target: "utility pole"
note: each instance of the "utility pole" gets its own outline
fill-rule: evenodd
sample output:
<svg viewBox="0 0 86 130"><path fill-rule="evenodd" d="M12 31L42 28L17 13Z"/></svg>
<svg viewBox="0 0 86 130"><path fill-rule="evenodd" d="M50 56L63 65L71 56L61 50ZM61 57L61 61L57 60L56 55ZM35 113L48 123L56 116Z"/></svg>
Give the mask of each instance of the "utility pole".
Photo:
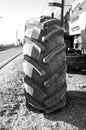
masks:
<svg viewBox="0 0 86 130"><path fill-rule="evenodd" d="M63 26L63 21L64 9L64 0L62 0L62 4L61 11L61 26Z"/></svg>
<svg viewBox="0 0 86 130"><path fill-rule="evenodd" d="M64 7L64 0L62 0L61 4L56 2L50 2L49 5L50 6L60 7L61 9L61 26L63 26L63 19ZM53 14L52 16L54 15L52 11L52 15Z"/></svg>

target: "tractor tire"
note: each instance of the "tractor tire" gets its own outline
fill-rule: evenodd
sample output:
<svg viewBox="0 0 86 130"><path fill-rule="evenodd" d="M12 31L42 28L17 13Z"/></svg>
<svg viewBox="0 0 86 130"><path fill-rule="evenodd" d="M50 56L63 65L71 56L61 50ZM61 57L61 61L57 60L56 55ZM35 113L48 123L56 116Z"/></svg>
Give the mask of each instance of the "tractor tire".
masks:
<svg viewBox="0 0 86 130"><path fill-rule="evenodd" d="M36 112L40 112L48 114L53 112L59 109L64 107L66 103L66 95L65 97L67 87L66 82L66 56L65 51L64 34L63 30L60 26L60 24L58 20L54 18L49 18L47 21L47 18L42 17L41 20L38 21L34 20L28 20L25 26L25 34L24 41L25 41L23 49L23 68L25 76L24 77L25 99L26 97L26 107L30 110Z"/></svg>

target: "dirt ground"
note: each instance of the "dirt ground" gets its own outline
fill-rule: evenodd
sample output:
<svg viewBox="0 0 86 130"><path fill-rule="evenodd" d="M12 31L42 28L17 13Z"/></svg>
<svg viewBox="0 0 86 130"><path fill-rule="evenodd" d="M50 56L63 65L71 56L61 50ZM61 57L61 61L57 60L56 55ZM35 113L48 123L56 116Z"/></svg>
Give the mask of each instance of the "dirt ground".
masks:
<svg viewBox="0 0 86 130"><path fill-rule="evenodd" d="M50 115L37 114L30 111L26 109L25 104L24 92L23 79L22 63L21 56L20 56L6 66L1 70L0 71L0 130L85 130L86 128L86 75L74 74L67 74L67 86L68 90L66 95L67 97L67 103L64 109L55 112Z"/></svg>

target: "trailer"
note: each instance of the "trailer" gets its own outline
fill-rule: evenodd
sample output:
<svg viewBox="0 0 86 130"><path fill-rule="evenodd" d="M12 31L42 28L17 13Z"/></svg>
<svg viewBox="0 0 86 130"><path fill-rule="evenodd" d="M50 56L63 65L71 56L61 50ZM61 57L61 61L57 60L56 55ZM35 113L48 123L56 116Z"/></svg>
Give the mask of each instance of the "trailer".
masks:
<svg viewBox="0 0 86 130"><path fill-rule="evenodd" d="M86 1L84 0L74 0L72 4L72 6L70 10L69 28L69 34L66 38L65 36L66 46L66 53L67 65L69 69L77 69L84 70L82 69L86 70Z"/></svg>

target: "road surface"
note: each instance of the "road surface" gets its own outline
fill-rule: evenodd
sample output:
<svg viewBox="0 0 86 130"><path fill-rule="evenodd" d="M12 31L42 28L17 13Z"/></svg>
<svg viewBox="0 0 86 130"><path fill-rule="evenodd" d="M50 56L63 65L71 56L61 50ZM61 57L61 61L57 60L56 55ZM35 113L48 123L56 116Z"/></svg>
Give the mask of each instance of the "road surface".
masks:
<svg viewBox="0 0 86 130"><path fill-rule="evenodd" d="M1 66L8 61L20 53L22 53L22 47L17 47L19 48L15 48L4 51L0 52L0 66Z"/></svg>

